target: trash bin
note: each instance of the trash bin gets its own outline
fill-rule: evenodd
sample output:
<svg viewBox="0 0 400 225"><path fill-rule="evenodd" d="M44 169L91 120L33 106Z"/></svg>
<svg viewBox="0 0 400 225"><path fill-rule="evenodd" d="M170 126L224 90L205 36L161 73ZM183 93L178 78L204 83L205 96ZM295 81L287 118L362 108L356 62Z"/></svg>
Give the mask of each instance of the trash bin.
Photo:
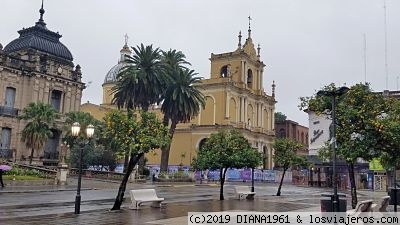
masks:
<svg viewBox="0 0 400 225"><path fill-rule="evenodd" d="M333 200L334 194L332 193L325 193L321 195L324 198L321 198L320 204L321 208L321 212L333 212ZM347 208L347 204L346 195L341 193L338 193L339 203L339 212L346 212Z"/></svg>
<svg viewBox="0 0 400 225"><path fill-rule="evenodd" d="M400 189L395 189L394 187L390 187L388 193L390 197L390 199L389 204L392 205L399 205L400 201Z"/></svg>

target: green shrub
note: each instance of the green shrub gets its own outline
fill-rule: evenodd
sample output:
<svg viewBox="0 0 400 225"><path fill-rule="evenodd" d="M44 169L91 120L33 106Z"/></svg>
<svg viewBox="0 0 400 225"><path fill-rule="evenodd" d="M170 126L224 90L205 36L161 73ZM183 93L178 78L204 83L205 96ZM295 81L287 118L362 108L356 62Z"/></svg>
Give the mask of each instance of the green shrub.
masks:
<svg viewBox="0 0 400 225"><path fill-rule="evenodd" d="M13 165L12 169L9 171L5 171L4 175L17 176L30 176L42 178L47 178L48 176L44 173L38 170L34 169L29 169L23 168Z"/></svg>

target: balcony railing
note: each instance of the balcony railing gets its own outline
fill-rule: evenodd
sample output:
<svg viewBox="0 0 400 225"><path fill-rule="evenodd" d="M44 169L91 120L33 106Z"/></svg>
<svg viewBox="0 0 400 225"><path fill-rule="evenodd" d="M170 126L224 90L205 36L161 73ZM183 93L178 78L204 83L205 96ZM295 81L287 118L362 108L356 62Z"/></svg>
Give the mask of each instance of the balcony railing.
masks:
<svg viewBox="0 0 400 225"><path fill-rule="evenodd" d="M5 106L0 106L0 116L9 116L14 117L18 116L18 109Z"/></svg>
<svg viewBox="0 0 400 225"><path fill-rule="evenodd" d="M15 151L15 149L1 148L0 149L0 158L8 159L12 159L13 158L13 154Z"/></svg>

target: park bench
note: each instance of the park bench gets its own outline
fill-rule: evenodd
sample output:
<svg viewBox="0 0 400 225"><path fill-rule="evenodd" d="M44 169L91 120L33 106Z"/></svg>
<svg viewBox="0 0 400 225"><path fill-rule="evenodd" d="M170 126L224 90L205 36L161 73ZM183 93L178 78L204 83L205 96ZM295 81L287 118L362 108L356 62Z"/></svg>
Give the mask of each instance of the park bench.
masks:
<svg viewBox="0 0 400 225"><path fill-rule="evenodd" d="M234 186L235 191L235 195L237 196L239 200L246 198L249 199L253 199L256 192L252 192L248 186Z"/></svg>
<svg viewBox="0 0 400 225"><path fill-rule="evenodd" d="M155 189L139 189L135 190L130 190L130 195L132 203L129 208L132 209L139 209L142 203L152 202L152 207L158 207L158 208L162 206L162 202L164 201L164 198L158 198Z"/></svg>
<svg viewBox="0 0 400 225"><path fill-rule="evenodd" d="M373 212L387 212L387 208L389 204L390 198L390 196L385 196L381 198L380 197L380 202L377 204L372 204L372 208L371 206Z"/></svg>
<svg viewBox="0 0 400 225"><path fill-rule="evenodd" d="M371 200L366 200L364 201L359 201L356 206L355 209L349 210L347 212L348 216L357 216L362 213L367 213L371 212L372 208L372 205L373 201Z"/></svg>

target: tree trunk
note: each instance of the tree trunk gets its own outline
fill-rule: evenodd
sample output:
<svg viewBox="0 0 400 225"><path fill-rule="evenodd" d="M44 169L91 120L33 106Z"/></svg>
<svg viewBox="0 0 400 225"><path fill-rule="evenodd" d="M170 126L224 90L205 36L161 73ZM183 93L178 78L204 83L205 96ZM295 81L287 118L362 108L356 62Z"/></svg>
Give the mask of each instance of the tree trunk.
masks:
<svg viewBox="0 0 400 225"><path fill-rule="evenodd" d="M354 163L352 162L350 163L348 163L349 174L350 182L351 191L352 203L352 208L354 209L356 206L358 201L357 199L357 195L355 179L354 168Z"/></svg>
<svg viewBox="0 0 400 225"><path fill-rule="evenodd" d="M29 165L32 165L32 163L34 152L34 148L32 148L31 151L29 163Z"/></svg>
<svg viewBox="0 0 400 225"><path fill-rule="evenodd" d="M136 155L131 154L131 158L130 158L127 170L120 185L118 193L113 206L111 210L120 210L123 200L127 182L129 178L129 177L138 161L143 155L143 153Z"/></svg>
<svg viewBox="0 0 400 225"><path fill-rule="evenodd" d="M283 173L281 178L277 193L276 195L279 196L281 196L281 189L283 182L286 171L288 168L286 167L284 167Z"/></svg>
<svg viewBox="0 0 400 225"><path fill-rule="evenodd" d="M126 154L125 152L124 163L123 173L126 173L127 171L129 160L129 153L127 152Z"/></svg>
<svg viewBox="0 0 400 225"><path fill-rule="evenodd" d="M172 139L177 125L177 121L176 120L172 120L171 126L169 130L169 135L171 139L171 142L166 146L162 148L161 155L162 153L161 158L160 171L166 172L168 168L169 155L171 146Z"/></svg>
<svg viewBox="0 0 400 225"><path fill-rule="evenodd" d="M226 174L227 168L220 168L220 200L224 200L223 188L225 180L225 176Z"/></svg>

